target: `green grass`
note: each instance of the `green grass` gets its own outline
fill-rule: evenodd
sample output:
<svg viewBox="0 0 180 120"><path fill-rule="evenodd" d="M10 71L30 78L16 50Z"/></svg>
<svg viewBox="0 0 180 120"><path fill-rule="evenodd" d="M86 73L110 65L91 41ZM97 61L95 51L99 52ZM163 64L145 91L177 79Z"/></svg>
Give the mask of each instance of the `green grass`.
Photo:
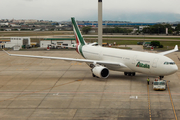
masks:
<svg viewBox="0 0 180 120"><path fill-rule="evenodd" d="M103 43L110 43L108 44L116 42L116 44L121 45L137 45L137 42L139 42L139 40L103 40ZM160 41L160 43L165 47L163 48L157 48L160 50L167 50L167 45L168 47L168 49L173 49L175 45L178 45L179 49L180 47L180 41ZM88 42L97 42L97 40L85 40ZM149 42L151 41L147 41L145 42Z"/></svg>
<svg viewBox="0 0 180 120"><path fill-rule="evenodd" d="M112 48L121 49L127 49L132 50L132 48L128 47L118 47L112 46Z"/></svg>
<svg viewBox="0 0 180 120"><path fill-rule="evenodd" d="M161 50L166 49L167 49L167 45L169 50L170 49L174 48L175 45L179 45L180 48L180 45L180 36L172 37L174 36L170 37L164 36L165 37L152 36L152 37L148 35L148 37L144 36L113 36L104 36L103 39L103 43L108 43L113 44L115 42L119 45L137 45L137 42L144 41L151 42L149 41L158 40L159 40L161 39L160 43L165 47ZM42 38L38 38L39 36L43 36L64 35L74 35L73 32L74 31L0 31L0 37L6 37L27 36L37 36L37 38L31 38L31 41L39 43L40 40L45 40ZM84 36L86 42L97 42L98 37L96 36ZM170 41L172 40L179 40L179 41ZM166 40L170 40L168 41L163 41L163 39ZM110 38L114 38L114 40L112 39Z"/></svg>
<svg viewBox="0 0 180 120"><path fill-rule="evenodd" d="M72 31L0 31L0 37L12 37L23 36L21 37L26 36L46 36L61 35L73 35Z"/></svg>
<svg viewBox="0 0 180 120"><path fill-rule="evenodd" d="M137 45L137 42L140 42L137 40L103 40L103 43L110 43L108 44L116 42L116 44L121 45ZM97 40L91 39L93 40L86 40L86 42L98 42L98 40Z"/></svg>
<svg viewBox="0 0 180 120"><path fill-rule="evenodd" d="M118 38L131 39L167 39L180 40L180 38L176 37L102 37L105 38Z"/></svg>
<svg viewBox="0 0 180 120"><path fill-rule="evenodd" d="M116 42L116 44L121 45L137 45L137 42L139 41L134 40L130 41L132 40L105 40L102 42L108 43L112 43Z"/></svg>
<svg viewBox="0 0 180 120"><path fill-rule="evenodd" d="M110 38L114 38L127 39L144 39L142 40L149 39L153 39L151 40L155 39L159 40L157 39L162 39L169 40L167 39L172 40L180 40L180 36L178 37L157 37L151 36L153 37L148 37L140 36L142 37L136 36L138 37L125 36L127 37L119 36L113 36L115 37L111 36L106 36L102 37L105 39L108 38L106 39ZM98 37L96 36L84 36L84 38L90 38L88 39L93 38L97 38L98 40Z"/></svg>

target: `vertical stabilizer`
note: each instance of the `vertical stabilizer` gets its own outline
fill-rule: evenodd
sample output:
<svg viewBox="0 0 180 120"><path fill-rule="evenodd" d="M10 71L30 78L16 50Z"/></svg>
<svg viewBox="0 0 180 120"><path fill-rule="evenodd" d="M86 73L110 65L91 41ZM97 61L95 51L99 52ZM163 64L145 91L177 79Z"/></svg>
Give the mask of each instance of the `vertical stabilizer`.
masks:
<svg viewBox="0 0 180 120"><path fill-rule="evenodd" d="M74 17L71 18L71 19L73 27L73 28L75 35L77 44L78 43L83 46L84 45L86 44L83 38L78 26L76 22Z"/></svg>
<svg viewBox="0 0 180 120"><path fill-rule="evenodd" d="M76 51L84 57L82 50L82 48L85 44L86 46L86 43L83 38L78 26L76 22L74 17L71 18L71 19L73 27L74 32L76 39Z"/></svg>

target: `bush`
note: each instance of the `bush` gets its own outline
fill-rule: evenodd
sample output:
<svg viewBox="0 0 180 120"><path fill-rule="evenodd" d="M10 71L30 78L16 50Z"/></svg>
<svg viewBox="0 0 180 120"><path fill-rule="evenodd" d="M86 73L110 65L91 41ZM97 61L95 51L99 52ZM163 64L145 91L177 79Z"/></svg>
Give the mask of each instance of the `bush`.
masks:
<svg viewBox="0 0 180 120"><path fill-rule="evenodd" d="M35 47L40 47L40 44L36 44Z"/></svg>
<svg viewBox="0 0 180 120"><path fill-rule="evenodd" d="M82 29L83 33L87 34L91 29L91 27L87 26L88 27L83 27Z"/></svg>
<svg viewBox="0 0 180 120"><path fill-rule="evenodd" d="M158 41L151 41L151 46L160 46L160 42Z"/></svg>
<svg viewBox="0 0 180 120"><path fill-rule="evenodd" d="M122 28L117 27L113 28L105 28L103 29L103 33L126 33L127 34L132 32L132 30L130 29Z"/></svg>
<svg viewBox="0 0 180 120"><path fill-rule="evenodd" d="M159 48L163 48L165 46L161 45L160 44Z"/></svg>
<svg viewBox="0 0 180 120"><path fill-rule="evenodd" d="M157 41L151 41L151 46L154 46L156 49L156 47L163 48L164 46L159 43L161 42Z"/></svg>

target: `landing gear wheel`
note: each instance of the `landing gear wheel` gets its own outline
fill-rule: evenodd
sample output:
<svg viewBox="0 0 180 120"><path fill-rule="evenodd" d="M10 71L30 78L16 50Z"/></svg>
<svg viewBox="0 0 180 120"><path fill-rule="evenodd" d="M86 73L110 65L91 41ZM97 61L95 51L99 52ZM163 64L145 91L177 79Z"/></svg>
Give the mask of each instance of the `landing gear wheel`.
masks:
<svg viewBox="0 0 180 120"><path fill-rule="evenodd" d="M133 71L132 76L135 76L135 72L134 73Z"/></svg>
<svg viewBox="0 0 180 120"><path fill-rule="evenodd" d="M131 76L132 73L130 72L129 71L128 76Z"/></svg>
<svg viewBox="0 0 180 120"><path fill-rule="evenodd" d="M128 73L126 72L124 72L124 74L126 77Z"/></svg>
<svg viewBox="0 0 180 120"><path fill-rule="evenodd" d="M124 72L124 75L127 76L127 75L130 76L135 76L136 73L134 72Z"/></svg>
<svg viewBox="0 0 180 120"><path fill-rule="evenodd" d="M92 76L95 77L97 77L93 74L92 72Z"/></svg>

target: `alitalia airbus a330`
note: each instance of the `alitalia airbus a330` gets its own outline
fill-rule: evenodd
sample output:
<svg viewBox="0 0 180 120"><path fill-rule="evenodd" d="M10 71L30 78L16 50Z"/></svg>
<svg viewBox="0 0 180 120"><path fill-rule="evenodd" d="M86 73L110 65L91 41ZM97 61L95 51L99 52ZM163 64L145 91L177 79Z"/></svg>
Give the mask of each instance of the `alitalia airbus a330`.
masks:
<svg viewBox="0 0 180 120"><path fill-rule="evenodd" d="M99 46L94 46L94 44L87 44L84 40L82 36L78 26L75 20L75 18L71 18L74 31L76 39L76 51L85 58L83 59L66 58L60 57L39 56L29 55L9 54L9 53L5 51L8 55L13 56L26 57L37 58L41 58L54 59L70 61L83 62L87 63L91 69L93 77L106 78L109 76L109 70L118 71L124 72L125 75L134 76L136 72L143 73L149 75L160 76L158 77L162 78L167 75L173 74L174 73L179 69L173 60L163 55L165 55L179 50L177 44L174 49L165 52L157 53L150 53L137 51L127 50L118 49Z"/></svg>

